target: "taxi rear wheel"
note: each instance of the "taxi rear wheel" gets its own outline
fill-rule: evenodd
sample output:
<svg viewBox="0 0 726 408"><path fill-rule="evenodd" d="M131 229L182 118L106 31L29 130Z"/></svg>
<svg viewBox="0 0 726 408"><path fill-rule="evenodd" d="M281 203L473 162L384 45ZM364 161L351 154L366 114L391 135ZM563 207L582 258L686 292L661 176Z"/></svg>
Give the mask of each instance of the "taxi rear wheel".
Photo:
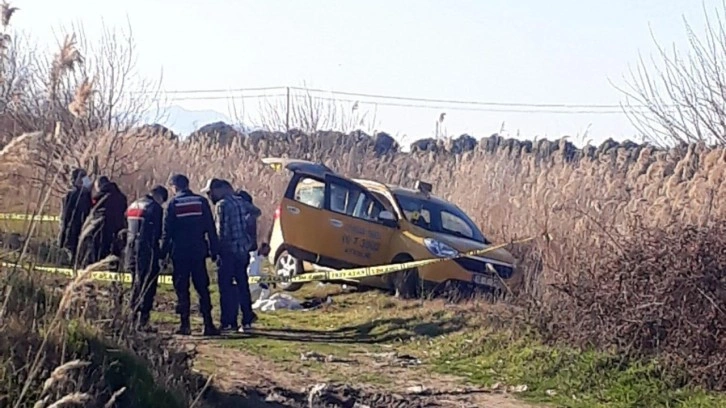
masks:
<svg viewBox="0 0 726 408"><path fill-rule="evenodd" d="M283 250L276 259L275 266L275 274L279 277L292 277L300 275L303 269L302 262L289 253L287 250ZM286 291L293 292L298 290L303 287L303 283L280 282L279 284L280 288Z"/></svg>
<svg viewBox="0 0 726 408"><path fill-rule="evenodd" d="M423 282L420 277L419 272L417 268L412 268L407 270L401 271L393 274L392 279L393 289L395 290L396 296L405 299L412 299L419 298L423 292ZM393 260L394 264L409 262L414 260L408 255L397 255Z"/></svg>

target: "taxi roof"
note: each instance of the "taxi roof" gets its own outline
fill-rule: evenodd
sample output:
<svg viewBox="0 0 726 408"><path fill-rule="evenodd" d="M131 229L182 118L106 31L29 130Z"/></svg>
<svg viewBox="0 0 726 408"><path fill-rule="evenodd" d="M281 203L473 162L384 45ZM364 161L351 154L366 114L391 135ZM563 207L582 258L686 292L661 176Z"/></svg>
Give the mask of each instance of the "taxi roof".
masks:
<svg viewBox="0 0 726 408"><path fill-rule="evenodd" d="M333 175L345 178L328 167L321 163L298 159L270 157L262 159L263 163L273 165L283 166L287 169L294 172L304 173L321 179L328 175ZM424 199L443 204L451 204L450 202L434 195L430 194L426 194L416 189L408 188L396 185L386 184L376 181L368 179L360 179L348 178L351 180L371 190L379 192L388 192L395 195L402 195Z"/></svg>
<svg viewBox="0 0 726 408"><path fill-rule="evenodd" d="M266 164L283 166L290 171L303 173L322 178L327 174L331 174L335 175L336 173L328 167L321 163L312 162L307 160L271 157L269 158L263 158L262 162Z"/></svg>
<svg viewBox="0 0 726 408"><path fill-rule="evenodd" d="M374 191L387 191L395 195L400 195L424 199L443 204L451 204L450 202L432 194L427 195L415 189L403 187L401 186L381 183L373 180L365 179L351 179L365 187Z"/></svg>

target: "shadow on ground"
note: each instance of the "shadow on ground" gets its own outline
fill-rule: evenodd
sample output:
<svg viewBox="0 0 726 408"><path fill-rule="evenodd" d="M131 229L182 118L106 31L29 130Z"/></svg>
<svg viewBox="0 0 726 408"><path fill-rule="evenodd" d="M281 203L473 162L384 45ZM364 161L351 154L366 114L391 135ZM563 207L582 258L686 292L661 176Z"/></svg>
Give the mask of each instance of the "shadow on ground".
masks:
<svg viewBox="0 0 726 408"><path fill-rule="evenodd" d="M306 408L313 407L350 408L363 406L374 407L415 408L441 407L437 402L438 395L420 395L381 393L368 391L339 384L322 384L312 386L302 392L285 389L271 384L267 387L248 389L243 389L230 393L221 392L213 389L208 390L204 399L206 404L213 407L226 408L248 407L255 408Z"/></svg>
<svg viewBox="0 0 726 408"><path fill-rule="evenodd" d="M331 330L313 330L285 328L255 328L252 333L239 335L235 334L224 336L221 341L230 340L237 340L245 338L263 338L273 340L284 341L350 344L379 344L407 340L413 337L423 337L432 338L459 331L466 326L469 319L463 316L446 317L442 315L426 321L414 317L381 319L357 325L346 326Z"/></svg>

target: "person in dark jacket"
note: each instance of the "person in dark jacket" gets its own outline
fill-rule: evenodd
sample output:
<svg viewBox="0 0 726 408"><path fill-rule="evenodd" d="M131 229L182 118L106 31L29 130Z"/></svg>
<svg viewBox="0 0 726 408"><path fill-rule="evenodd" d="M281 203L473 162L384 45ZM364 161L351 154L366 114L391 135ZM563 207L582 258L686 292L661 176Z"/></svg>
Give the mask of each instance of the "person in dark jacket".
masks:
<svg viewBox="0 0 726 408"><path fill-rule="evenodd" d="M218 256L218 240L213 217L208 201L203 197L192 192L189 187L189 181L186 176L178 174L171 177L170 182L175 194L169 203L164 218L164 225L162 237L162 259L171 256L173 271L172 278L178 300L177 309L181 322L177 334L186 335L191 334L190 317L190 301L189 284L191 280L199 297L200 309L204 322L204 335L219 335L220 333L213 323L211 312L212 308L209 290L209 278L206 266L206 258L210 257L215 260Z"/></svg>
<svg viewBox="0 0 726 408"><path fill-rule="evenodd" d="M118 243L118 237L119 233L126 228L126 220L125 213L128 206L128 201L126 196L121 192L116 183L112 182L106 177L102 176L96 182L96 188L97 192L92 199L93 206L92 211L94 217L98 217L102 219L100 233L96 234L94 242L95 258L96 261L103 259L112 254L120 257L120 246Z"/></svg>
<svg viewBox="0 0 726 408"><path fill-rule="evenodd" d="M258 250L257 233L257 217L247 217L247 232L250 237L252 241L252 246L250 250L253 252ZM253 199L251 195L243 189L239 189L236 194L249 204L254 206Z"/></svg>
<svg viewBox="0 0 726 408"><path fill-rule="evenodd" d="M60 231L58 239L58 244L60 248L67 249L71 255L71 265L75 265L82 227L91 210L91 196L90 191L92 184L84 169L74 169L71 173L71 179L72 187L63 198L60 216Z"/></svg>
<svg viewBox="0 0 726 408"><path fill-rule="evenodd" d="M156 186L145 196L133 202L126 212L128 228L125 255L125 262L126 270L132 274L133 282L131 305L134 315L134 319L138 324L140 328L147 328L151 311L157 288L157 281L160 270L160 246L163 227L163 210L162 205L168 200L168 190L162 186Z"/></svg>

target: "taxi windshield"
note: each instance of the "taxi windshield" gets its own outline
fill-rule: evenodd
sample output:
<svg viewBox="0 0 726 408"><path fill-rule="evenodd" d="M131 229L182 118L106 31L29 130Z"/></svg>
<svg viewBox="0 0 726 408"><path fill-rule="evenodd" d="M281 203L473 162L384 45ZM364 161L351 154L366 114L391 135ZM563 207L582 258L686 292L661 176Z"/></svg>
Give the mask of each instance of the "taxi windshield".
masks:
<svg viewBox="0 0 726 408"><path fill-rule="evenodd" d="M417 226L432 232L445 234L472 240L486 244L490 244L479 229L473 222L464 212L454 205L403 194L394 194L395 198L408 221Z"/></svg>

